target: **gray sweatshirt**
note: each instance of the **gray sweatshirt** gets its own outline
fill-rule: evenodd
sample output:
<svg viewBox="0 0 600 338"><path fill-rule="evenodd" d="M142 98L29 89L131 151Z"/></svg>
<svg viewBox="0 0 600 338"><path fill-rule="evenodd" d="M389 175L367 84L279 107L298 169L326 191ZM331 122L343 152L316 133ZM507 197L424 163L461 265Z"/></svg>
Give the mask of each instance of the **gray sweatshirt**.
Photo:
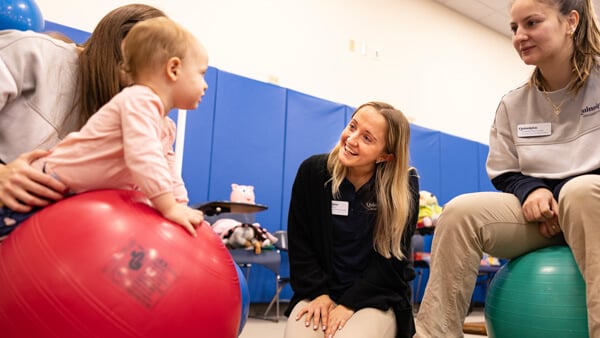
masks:
<svg viewBox="0 0 600 338"><path fill-rule="evenodd" d="M559 180L595 171L600 168L600 149L598 145L600 140L600 70L597 65L582 88L575 97L565 89L545 94L536 88L524 85L506 94L500 102L490 134L490 144L487 165L488 176L492 179L510 172L516 172L526 176L545 179ZM560 105L563 101L560 114L555 113L552 104Z"/></svg>
<svg viewBox="0 0 600 338"><path fill-rule="evenodd" d="M77 93L76 86L77 80L78 58L76 46L52 38L46 35L29 31L4 30L0 32L0 159L5 162L10 162L22 153L36 149L49 149L58 142L57 130L62 124L66 113L72 110Z"/></svg>

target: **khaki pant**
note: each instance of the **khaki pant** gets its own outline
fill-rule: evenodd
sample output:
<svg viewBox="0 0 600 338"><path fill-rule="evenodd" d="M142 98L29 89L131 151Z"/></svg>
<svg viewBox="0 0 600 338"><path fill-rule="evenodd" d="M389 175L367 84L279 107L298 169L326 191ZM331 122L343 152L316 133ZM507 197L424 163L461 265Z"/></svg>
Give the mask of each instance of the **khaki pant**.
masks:
<svg viewBox="0 0 600 338"><path fill-rule="evenodd" d="M548 240L539 234L537 224L526 222L522 214L520 202L513 194L487 192L467 194L456 197L446 205L436 227L432 245L430 276L416 321L417 334L413 337L444 338L463 337L462 326L465 319L476 280L482 252L503 258L513 258L533 250L552 245L563 244L565 240L570 247L586 283L588 318L590 337L600 338L600 175L584 175L571 180L562 188L559 199L559 224L564 234L564 239L560 235Z"/></svg>
<svg viewBox="0 0 600 338"><path fill-rule="evenodd" d="M395 316L393 310L383 311L372 308L365 308L354 313L354 314L346 324L343 329L336 332L334 338L394 338L396 333L396 325ZM288 319L285 330L284 338L324 338L324 333L321 329L313 330L312 325L306 328L304 317L297 321L295 318L300 309L308 305L308 301L300 301L293 309Z"/></svg>

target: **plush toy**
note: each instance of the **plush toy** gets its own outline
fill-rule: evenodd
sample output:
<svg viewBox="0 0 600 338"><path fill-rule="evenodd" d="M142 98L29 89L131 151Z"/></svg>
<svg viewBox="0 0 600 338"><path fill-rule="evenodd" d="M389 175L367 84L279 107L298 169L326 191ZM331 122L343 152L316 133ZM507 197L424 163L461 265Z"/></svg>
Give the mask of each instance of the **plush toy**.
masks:
<svg viewBox="0 0 600 338"><path fill-rule="evenodd" d="M263 248L270 246L277 242L279 240L258 223L249 224L241 222L237 220L229 218L220 218L212 225L212 229L221 237L223 243L230 249L241 249L254 250L255 254L260 254Z"/></svg>
<svg viewBox="0 0 600 338"><path fill-rule="evenodd" d="M241 222L231 218L221 218L212 224L213 230L220 236L223 242L228 248L235 249L241 249L254 250L255 254L260 254L263 248L273 245L278 239L257 223L250 224ZM230 201L235 202L255 204L254 186L233 184L231 186L232 190L230 196Z"/></svg>
<svg viewBox="0 0 600 338"><path fill-rule="evenodd" d="M480 263L481 266L500 266L501 264L500 260L497 258L486 253L483 253Z"/></svg>
<svg viewBox="0 0 600 338"><path fill-rule="evenodd" d="M239 202L244 203L255 204L254 186L248 185L240 185L235 183L231 185L232 190L230 196L230 202Z"/></svg>
<svg viewBox="0 0 600 338"><path fill-rule="evenodd" d="M439 217L442 212L442 207L439 206L436 196L432 193L428 191L423 190L419 192L420 197L419 200L419 208L417 228L428 227L435 226Z"/></svg>
<svg viewBox="0 0 600 338"><path fill-rule="evenodd" d="M228 248L235 249L242 248L240 249L254 250L254 254L259 254L262 252L262 248L269 246L275 243L278 239L271 234L257 223L252 224L242 223L238 223L226 232L221 235L223 242Z"/></svg>

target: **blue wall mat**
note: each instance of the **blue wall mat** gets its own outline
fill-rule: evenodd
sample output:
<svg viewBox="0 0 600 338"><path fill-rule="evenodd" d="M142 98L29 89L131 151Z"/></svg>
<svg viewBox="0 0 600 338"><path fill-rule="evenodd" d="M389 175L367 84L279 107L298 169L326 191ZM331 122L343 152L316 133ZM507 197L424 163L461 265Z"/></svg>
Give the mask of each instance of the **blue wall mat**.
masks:
<svg viewBox="0 0 600 338"><path fill-rule="evenodd" d="M208 191L211 176L210 167L213 143L213 129L215 110L215 100L217 91L218 71L210 66L204 78L208 84L208 89L200 104L197 109L187 112L186 125L186 130L183 155L182 175L188 191L190 204L196 204L205 202L209 200Z"/></svg>
<svg viewBox="0 0 600 338"><path fill-rule="evenodd" d="M282 261L280 273L282 277L288 277L290 276L289 267L289 261L288 252L286 251L282 251L281 254ZM289 301L291 298L293 294L291 287L288 282L288 284L282 289L282 291L280 295L280 300L285 301ZM282 314L285 309L285 307L284 307L280 310Z"/></svg>
<svg viewBox="0 0 600 338"><path fill-rule="evenodd" d="M59 32L67 36L77 44L82 44L88 39L91 34L87 32L72 28L49 21L45 21L45 25L44 32Z"/></svg>
<svg viewBox="0 0 600 338"><path fill-rule="evenodd" d="M410 154L411 164L417 169L420 179L420 189L429 191L438 197L438 202L442 202L439 197L441 190L441 149L441 132L425 128L411 123L410 148Z"/></svg>
<svg viewBox="0 0 600 338"><path fill-rule="evenodd" d="M478 144L478 151L479 157L478 161L479 179L479 191L497 191L491 182L487 174L486 167L486 163L489 150L489 146L482 144Z"/></svg>
<svg viewBox="0 0 600 338"><path fill-rule="evenodd" d="M457 195L464 193L477 191L479 187L479 177L478 150L477 143L465 139L442 133L440 137L441 146L440 151L441 166L439 174L442 178L441 183L441 189L437 196L441 206Z"/></svg>
<svg viewBox="0 0 600 338"><path fill-rule="evenodd" d="M286 228L291 190L298 168L302 161L311 155L329 152L339 140L339 136L345 125L345 106L340 104L320 99L288 89L287 96L287 115L285 139L285 154L284 173L281 199L282 203L281 228Z"/></svg>
<svg viewBox="0 0 600 338"><path fill-rule="evenodd" d="M260 82L219 70L217 80L212 152L208 200L229 200L232 183L255 186L256 202L268 206L268 210L255 214L258 223L272 232L281 228L281 186L283 169L284 141L286 102L286 90L280 87ZM269 302L275 291L274 273L256 264L251 269L248 281L251 302Z"/></svg>
<svg viewBox="0 0 600 338"><path fill-rule="evenodd" d="M252 80L219 70L216 92L213 145L209 191L209 200L229 200L232 183L255 186L256 203L267 205L269 209L257 214L257 221L264 227L271 231L281 228L281 188L283 165L286 100L286 90L280 87Z"/></svg>
<svg viewBox="0 0 600 338"><path fill-rule="evenodd" d="M345 121L344 125L347 125L351 119L353 114L355 110L355 108L349 106L345 106Z"/></svg>

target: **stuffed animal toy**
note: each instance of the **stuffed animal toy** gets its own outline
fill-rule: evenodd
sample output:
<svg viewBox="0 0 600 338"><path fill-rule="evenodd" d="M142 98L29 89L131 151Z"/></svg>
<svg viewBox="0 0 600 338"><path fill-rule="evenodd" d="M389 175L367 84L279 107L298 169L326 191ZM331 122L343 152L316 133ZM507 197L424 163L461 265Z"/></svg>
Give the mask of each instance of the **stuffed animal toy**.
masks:
<svg viewBox="0 0 600 338"><path fill-rule="evenodd" d="M220 237L225 246L231 249L241 249L254 250L254 253L258 254L262 253L262 249L270 246L276 243L278 239L257 223L250 224L241 222L237 220L229 218L220 218L212 226L212 228Z"/></svg>
<svg viewBox="0 0 600 338"><path fill-rule="evenodd" d="M255 204L254 186L248 185L240 185L235 183L231 185L232 190L230 196L230 202L239 202L244 203Z"/></svg>
<svg viewBox="0 0 600 338"><path fill-rule="evenodd" d="M258 223L249 224L230 218L221 218L213 223L212 228L221 238L224 244L231 249L241 249L254 250L254 253L260 254L263 249L276 243L278 239L270 233ZM230 196L230 201L234 202L255 204L254 186L233 184L231 186L232 190Z"/></svg>
<svg viewBox="0 0 600 338"><path fill-rule="evenodd" d="M481 266L500 266L501 264L500 260L497 258L486 253L483 253L480 263Z"/></svg>
<svg viewBox="0 0 600 338"><path fill-rule="evenodd" d="M417 227L418 228L435 226L439 217L442 212L442 207L439 206L436 196L432 193L428 191L423 190L419 192L420 197L419 200L419 209Z"/></svg>
<svg viewBox="0 0 600 338"><path fill-rule="evenodd" d="M223 242L228 248L235 249L242 248L240 249L254 250L254 254L259 254L262 252L262 248L269 246L275 243L278 239L271 234L257 223L252 224L240 223L230 229L222 235Z"/></svg>

